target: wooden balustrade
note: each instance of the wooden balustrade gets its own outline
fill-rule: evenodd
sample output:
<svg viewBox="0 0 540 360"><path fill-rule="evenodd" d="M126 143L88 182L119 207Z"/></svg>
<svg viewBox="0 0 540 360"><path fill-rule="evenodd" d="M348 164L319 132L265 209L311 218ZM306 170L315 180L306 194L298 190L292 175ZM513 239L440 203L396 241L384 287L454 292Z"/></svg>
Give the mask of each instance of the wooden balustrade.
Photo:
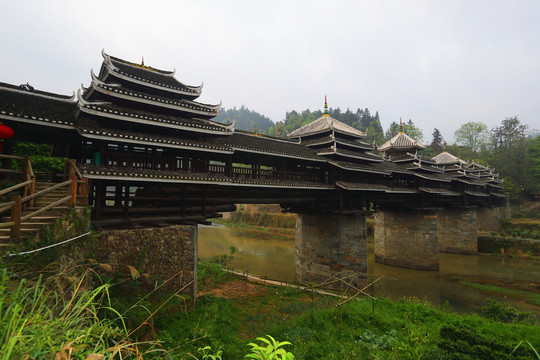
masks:
<svg viewBox="0 0 540 360"><path fill-rule="evenodd" d="M76 160L71 160L66 163L66 168L65 173L69 179L63 182L37 192L35 191L36 187L36 178L32 169L30 157L26 156L23 158L23 169L20 173L22 174L25 181L0 191L0 195L4 195L17 190L22 190L23 196L17 195L13 195L11 201L6 203L0 204L0 213L9 209L11 210L11 221L0 224L0 228L11 227L11 237L19 237L21 234L21 224L46 211L65 203L68 207L74 207L79 197L79 204L85 207L88 203L88 179L84 178L76 166ZM35 199L43 196L55 190L63 187L67 187L68 195L52 203L37 209L30 213L22 216L23 209L27 207L34 207L35 203Z"/></svg>

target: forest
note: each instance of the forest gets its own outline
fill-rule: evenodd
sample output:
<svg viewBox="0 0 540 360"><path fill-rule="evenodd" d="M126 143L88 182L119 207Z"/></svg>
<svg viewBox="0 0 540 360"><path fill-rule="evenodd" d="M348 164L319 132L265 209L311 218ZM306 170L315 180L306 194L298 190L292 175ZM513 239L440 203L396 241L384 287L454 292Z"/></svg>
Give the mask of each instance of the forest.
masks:
<svg viewBox="0 0 540 360"><path fill-rule="evenodd" d="M429 159L445 149L450 153L464 160L476 162L494 169L504 181L505 190L510 196L510 200L516 203L526 201L533 193L540 192L540 132L521 122L517 116L503 118L499 126L489 129L483 122L469 122L462 124L454 134L455 143L447 144L442 140L446 137L435 127L429 136L410 119L403 123L403 132L423 143L427 147L418 154ZM242 105L239 109L222 109L219 115L214 120L223 123L234 122L236 129L277 137L286 138L288 133L317 119L323 115L321 110L312 111L308 109L301 111L292 110L286 113L284 120L274 123L267 117ZM339 108L330 108L328 113L331 117L366 133L365 142L381 145L399 132L400 125L393 121L385 132L382 126L378 111L373 115L368 108L353 111L348 108L344 111Z"/></svg>

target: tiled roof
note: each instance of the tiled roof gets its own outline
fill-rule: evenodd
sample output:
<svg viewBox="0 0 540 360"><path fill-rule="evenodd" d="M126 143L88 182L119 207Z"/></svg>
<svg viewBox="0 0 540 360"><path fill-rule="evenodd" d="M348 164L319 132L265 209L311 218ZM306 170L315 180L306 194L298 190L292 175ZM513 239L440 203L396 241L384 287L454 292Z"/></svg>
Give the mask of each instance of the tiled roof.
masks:
<svg viewBox="0 0 540 360"><path fill-rule="evenodd" d="M481 192L469 191L465 191L465 194L472 195L470 196L483 197L489 197L489 194Z"/></svg>
<svg viewBox="0 0 540 360"><path fill-rule="evenodd" d="M297 138L325 132L330 130L334 130L346 134L360 138L364 138L366 135L365 133L339 121L327 115L323 115L323 116L314 121L299 128L295 130L288 134L288 138Z"/></svg>
<svg viewBox="0 0 540 360"><path fill-rule="evenodd" d="M423 187L419 187L419 190L423 192L430 193L438 194L442 195L451 196L459 196L460 194L459 192L451 191L446 189L438 188Z"/></svg>
<svg viewBox="0 0 540 360"><path fill-rule="evenodd" d="M104 65L110 69L110 73L119 75L125 79L131 79L137 82L147 83L150 87L156 85L163 88L166 90L178 90L187 94L191 94L193 98L200 96L202 86L190 86L186 85L174 78L174 71L165 71L156 69L151 67L133 63L114 57L108 55L103 52L104 60Z"/></svg>
<svg viewBox="0 0 540 360"><path fill-rule="evenodd" d="M44 125L65 127L73 127L74 115L76 107L76 103L71 96L60 95L36 90L24 90L17 86L0 82L0 118L4 117L13 120L27 121Z"/></svg>
<svg viewBox="0 0 540 360"><path fill-rule="evenodd" d="M113 103L95 102L88 102L81 98L79 105L80 109L87 113L116 119L131 122L145 123L145 124L184 130L207 133L228 135L232 134L233 129L222 124L210 120L159 114L132 108L122 107Z"/></svg>
<svg viewBox="0 0 540 360"><path fill-rule="evenodd" d="M416 140L402 132L399 133L379 147L378 148L379 151L397 150L404 151L410 149L416 149L420 150L426 148L426 146L421 144Z"/></svg>
<svg viewBox="0 0 540 360"><path fill-rule="evenodd" d="M438 165L442 165L459 164L457 163L465 164L466 162L455 156L445 151L432 158Z"/></svg>
<svg viewBox="0 0 540 360"><path fill-rule="evenodd" d="M93 74L92 88L104 94L118 98L151 105L162 108L172 109L178 111L190 113L210 118L218 115L220 104L216 105L203 104L198 102L187 100L168 97L144 92L126 88L118 84L112 84L104 83L97 79ZM85 92L85 99L88 99L88 92Z"/></svg>
<svg viewBox="0 0 540 360"><path fill-rule="evenodd" d="M372 163L362 164L343 161L330 160L329 162L330 164L343 169L348 170L361 172L372 173L382 174L386 175L390 175L391 171L387 169L384 169L384 167L377 163Z"/></svg>
<svg viewBox="0 0 540 360"><path fill-rule="evenodd" d="M334 150L336 150L336 154L344 156L351 157L364 160L376 162L381 162L384 160L380 156L367 152L358 151L354 151L348 150L341 148L339 146Z"/></svg>
<svg viewBox="0 0 540 360"><path fill-rule="evenodd" d="M235 131L231 136L215 138L210 140L214 143L227 146L239 151L244 151L295 158L307 159L326 163L327 159L316 155L312 149L293 141L267 137L240 131Z"/></svg>
<svg viewBox="0 0 540 360"><path fill-rule="evenodd" d="M347 145L367 150L373 150L373 145L371 145L362 141L358 140L354 140L343 138L344 137L335 136L335 142Z"/></svg>
<svg viewBox="0 0 540 360"><path fill-rule="evenodd" d="M389 193L417 193L418 191L414 189L402 187L390 187L386 185L381 184L365 183L357 183L340 181L336 181L336 185L344 189L349 190L374 191Z"/></svg>
<svg viewBox="0 0 540 360"><path fill-rule="evenodd" d="M178 148L199 151L226 153L232 154L233 150L229 147L215 145L205 141L201 141L185 138L180 138L177 136L166 136L153 133L139 133L125 130L106 128L99 125L95 120L83 117L77 118L76 128L82 136L90 138L97 138L114 140L121 142L140 144L144 143L167 148Z"/></svg>
<svg viewBox="0 0 540 360"><path fill-rule="evenodd" d="M220 173L196 173L179 171L144 169L127 167L80 164L79 169L84 176L93 179L126 179L134 181L177 183L193 183L208 184L228 186L239 186L281 188L299 188L329 190L336 188L332 185L318 183L295 181L289 181L262 179L230 178Z"/></svg>

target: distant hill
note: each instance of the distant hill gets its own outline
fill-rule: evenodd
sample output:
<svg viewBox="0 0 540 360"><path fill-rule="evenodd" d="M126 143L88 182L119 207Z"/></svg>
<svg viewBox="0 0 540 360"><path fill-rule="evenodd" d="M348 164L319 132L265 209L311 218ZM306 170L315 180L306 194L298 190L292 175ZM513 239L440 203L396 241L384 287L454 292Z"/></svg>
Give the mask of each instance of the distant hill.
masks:
<svg viewBox="0 0 540 360"><path fill-rule="evenodd" d="M261 133L265 132L270 128L274 126L274 123L267 117L252 110L250 110L246 107L242 105L239 110L235 107L231 109L221 108L219 115L212 119L214 121L225 124L229 121L235 121L235 129Z"/></svg>

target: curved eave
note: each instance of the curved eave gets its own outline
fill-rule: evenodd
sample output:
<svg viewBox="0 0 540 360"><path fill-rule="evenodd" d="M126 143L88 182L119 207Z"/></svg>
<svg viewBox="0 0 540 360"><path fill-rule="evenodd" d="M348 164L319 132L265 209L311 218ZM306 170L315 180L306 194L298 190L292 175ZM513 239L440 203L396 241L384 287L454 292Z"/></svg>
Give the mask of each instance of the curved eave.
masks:
<svg viewBox="0 0 540 360"><path fill-rule="evenodd" d="M276 156L289 158L305 160L319 162L329 162L325 159L320 159L309 157L305 157L296 155L292 155L287 153L275 152L269 152L265 151L246 148L235 145L226 144L226 145L231 147L235 151L252 153L256 154L260 154L272 156Z"/></svg>
<svg viewBox="0 0 540 360"><path fill-rule="evenodd" d="M383 161L382 157L381 159L373 158L368 156L364 157L360 155L356 155L344 153L339 151L339 149L333 153L335 153L337 155L351 158L363 160L380 163L381 162Z"/></svg>
<svg viewBox="0 0 540 360"><path fill-rule="evenodd" d="M132 136L120 135L116 134L84 129L76 129L81 136L88 138L109 141L128 143L133 144L135 140L137 144L144 144L146 145L187 150L200 151L226 154L233 154L232 150L197 144L179 141L175 142L168 140L153 139L148 137Z"/></svg>
<svg viewBox="0 0 540 360"><path fill-rule="evenodd" d="M106 83L98 79L96 75L91 70L91 75L92 79L91 86L92 89L107 95L122 99L169 109L185 112L213 117L218 115L221 103L216 105L201 104L186 100L180 101L165 100L158 97L150 96L127 90L128 89L122 89L120 84L112 84ZM209 109L204 109L204 107L209 107Z"/></svg>
<svg viewBox="0 0 540 360"><path fill-rule="evenodd" d="M433 181L444 182L451 182L451 179L447 179L435 178L427 176L423 174L412 172L412 175L425 179Z"/></svg>
<svg viewBox="0 0 540 360"><path fill-rule="evenodd" d="M37 125L47 126L72 130L75 130L74 124L71 122L65 122L47 118L17 114L10 112L1 110L0 113L0 118L2 119L19 122L27 123Z"/></svg>
<svg viewBox="0 0 540 360"><path fill-rule="evenodd" d="M343 141L337 138L335 138L335 141L336 143L348 146L365 150L373 150L373 147L368 144L354 144L349 142Z"/></svg>
<svg viewBox="0 0 540 360"><path fill-rule="evenodd" d="M10 86L11 87L2 87L10 92L12 92L26 95L27 96L34 96L46 99L66 102L73 103L75 98L75 91L71 96L67 95L63 95L44 92L37 90L24 90L15 88Z"/></svg>
<svg viewBox="0 0 540 360"><path fill-rule="evenodd" d="M399 188L390 188L389 186L373 184L371 189L369 186L371 185L353 183L338 181L336 181L336 186L349 191L353 191L376 192L381 192L395 194L395 193L410 194L415 194L419 192L415 189Z"/></svg>
<svg viewBox="0 0 540 360"><path fill-rule="evenodd" d="M181 103L165 100L161 100L155 97L149 98L139 94L125 91L107 84L105 85L97 85L93 82L92 85L93 89L104 94L115 97L117 98L159 107L171 109L178 111L207 116L214 117L218 115L218 110L198 110Z"/></svg>
<svg viewBox="0 0 540 360"><path fill-rule="evenodd" d="M300 138L307 137L323 133L330 132L335 131L333 132L349 136L353 136L359 138L365 138L365 133L363 136L356 134L354 134L330 127L324 129L307 133L305 133L298 135L294 135L294 131L286 135L290 138Z"/></svg>
<svg viewBox="0 0 540 360"><path fill-rule="evenodd" d="M234 132L230 130L225 131L215 130L207 128L203 125L192 124L192 126L185 124L187 125L178 124L172 121L156 117L151 118L149 117L144 118L140 116L136 117L132 114L128 115L124 114L105 111L97 106L90 103L83 105L79 102L79 109L83 112L90 114L128 122L164 127L187 131L221 135L230 135Z"/></svg>
<svg viewBox="0 0 540 360"><path fill-rule="evenodd" d="M364 168L347 167L346 165L342 165L329 160L329 164L345 170L352 171L368 173L372 173L384 175L390 175L391 173L390 171L386 172L376 170L362 169Z"/></svg>
<svg viewBox="0 0 540 360"><path fill-rule="evenodd" d="M302 184L286 182L281 183L267 182L244 182L234 179L218 179L210 177L205 178L184 176L164 175L160 176L158 175L142 176L134 175L128 172L112 171L90 171L82 173L88 178L92 180L124 180L144 182L196 184L229 186L242 187L248 187L286 189L295 188L304 189L327 190L333 190L336 188L327 185L323 186L320 185Z"/></svg>
<svg viewBox="0 0 540 360"><path fill-rule="evenodd" d="M143 86L168 92L175 94L188 96L194 98L200 97L202 91L190 91L177 88L164 84L159 83L141 78L134 77L123 73L120 69L116 68L111 68L109 65L108 69L108 73L114 77L119 78L117 79L125 80L138 85L143 85Z"/></svg>
<svg viewBox="0 0 540 360"><path fill-rule="evenodd" d="M103 59L104 57L104 63L108 66L112 66L114 70L117 67L111 62L113 61L117 62L134 69L139 70L146 71L152 74L159 74L166 77L174 77L176 70L169 71L157 69L151 67L136 65L132 63L119 58L112 57L104 52L103 48L101 52ZM183 86L188 89L192 90L199 93L200 96L203 85L195 86L186 85L180 82L179 83Z"/></svg>
<svg viewBox="0 0 540 360"><path fill-rule="evenodd" d="M484 193L469 191L464 191L464 193L471 196L480 197L488 197L491 195Z"/></svg>
<svg viewBox="0 0 540 360"><path fill-rule="evenodd" d="M423 192L442 195L447 196L460 196L460 194L461 193L448 190L436 189L424 187L419 187L419 189L422 193Z"/></svg>

